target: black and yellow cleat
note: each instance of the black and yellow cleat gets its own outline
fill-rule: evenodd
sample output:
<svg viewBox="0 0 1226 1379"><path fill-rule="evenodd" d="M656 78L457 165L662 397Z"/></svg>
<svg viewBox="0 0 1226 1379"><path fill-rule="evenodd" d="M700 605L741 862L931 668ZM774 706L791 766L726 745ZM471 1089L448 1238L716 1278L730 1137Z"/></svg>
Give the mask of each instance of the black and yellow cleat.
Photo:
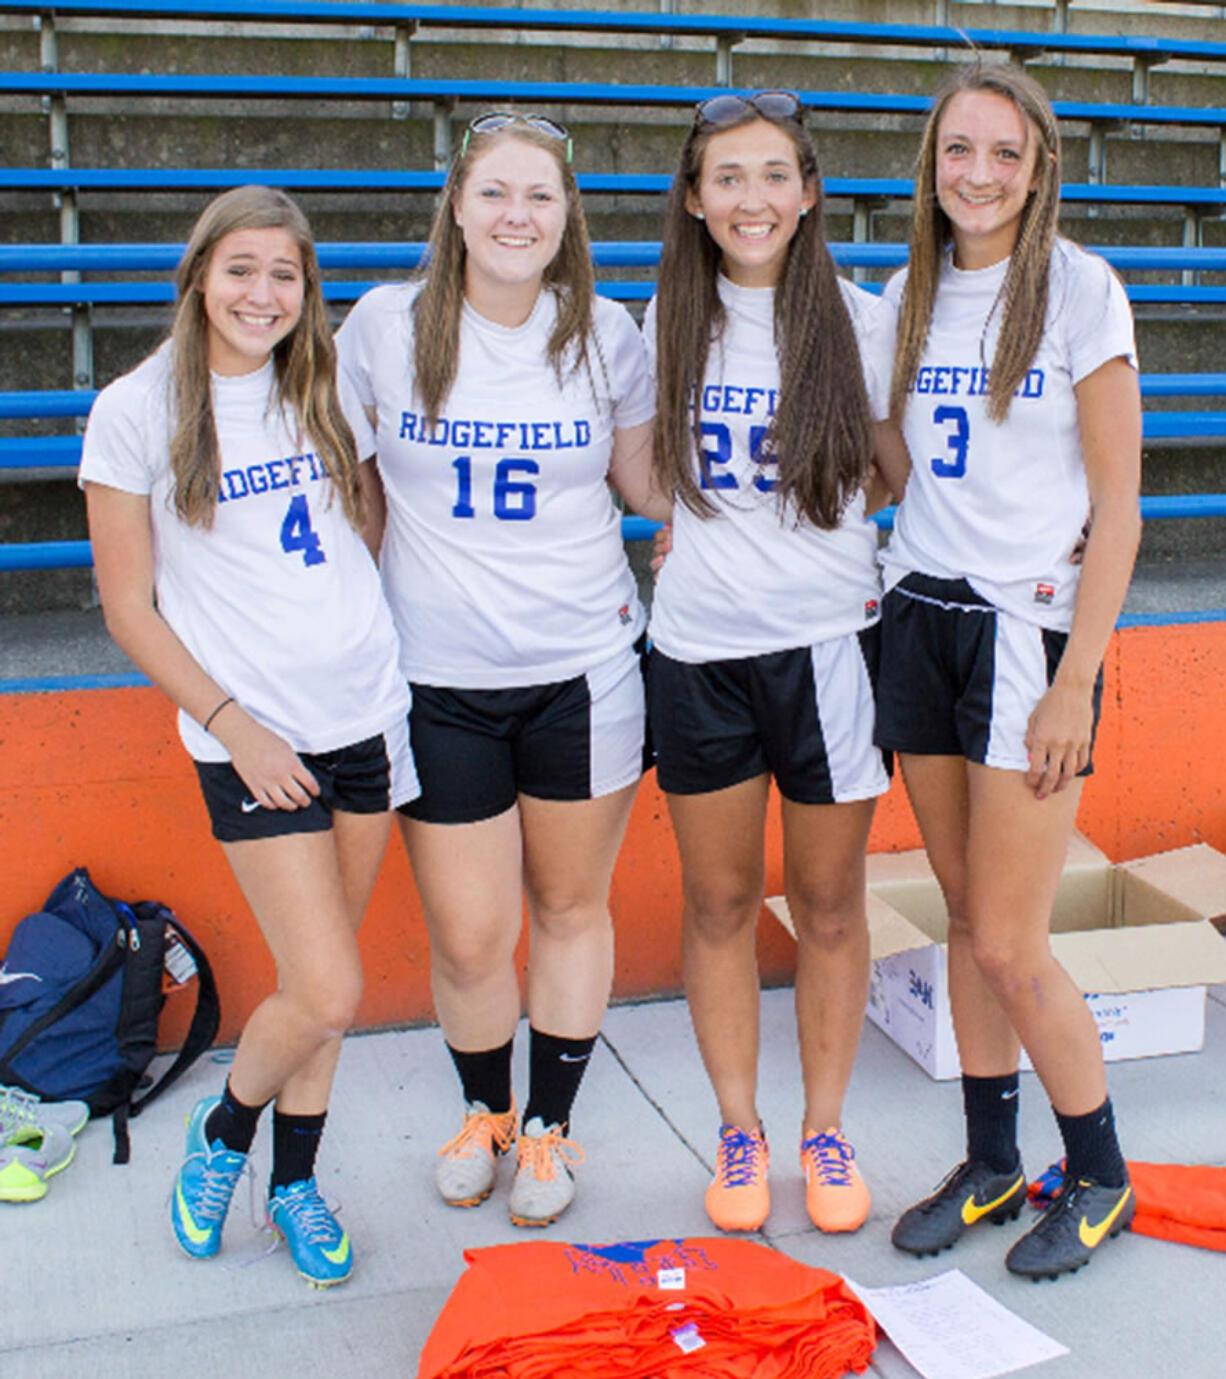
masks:
<svg viewBox="0 0 1226 1379"><path fill-rule="evenodd" d="M1001 1175L983 1163L968 1161L959 1165L943 1180L934 1193L905 1212L892 1229L891 1240L897 1248L917 1256L937 1254L955 1244L967 1227L986 1220L998 1225L1017 1218L1027 1198L1026 1176L1019 1161L1015 1169Z"/></svg>
<svg viewBox="0 0 1226 1379"><path fill-rule="evenodd" d="M1040 1221L1015 1243L1006 1258L1006 1266L1011 1272L1037 1281L1073 1272L1085 1265L1104 1241L1118 1235L1130 1225L1135 1211L1135 1196L1129 1184L1109 1187L1084 1179L1066 1179L1063 1188L1046 1209Z"/></svg>

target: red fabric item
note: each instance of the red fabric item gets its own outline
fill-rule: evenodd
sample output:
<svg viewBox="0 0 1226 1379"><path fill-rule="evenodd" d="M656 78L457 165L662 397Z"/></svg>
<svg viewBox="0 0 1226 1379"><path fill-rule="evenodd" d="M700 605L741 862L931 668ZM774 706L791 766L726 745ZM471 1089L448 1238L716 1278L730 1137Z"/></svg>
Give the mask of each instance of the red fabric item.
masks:
<svg viewBox="0 0 1226 1379"><path fill-rule="evenodd" d="M1154 1237L1220 1251L1226 1251L1226 1166L1181 1165L1128 1162L1128 1171L1136 1194L1137 1210L1132 1225L1133 1231Z"/></svg>
<svg viewBox="0 0 1226 1379"><path fill-rule="evenodd" d="M441 1312L421 1355L417 1379L697 1379L839 1379L849 1371L863 1373L875 1347L875 1326L867 1311L836 1274L803 1265L752 1240L702 1238L599 1245L529 1242L465 1251L466 1269Z"/></svg>

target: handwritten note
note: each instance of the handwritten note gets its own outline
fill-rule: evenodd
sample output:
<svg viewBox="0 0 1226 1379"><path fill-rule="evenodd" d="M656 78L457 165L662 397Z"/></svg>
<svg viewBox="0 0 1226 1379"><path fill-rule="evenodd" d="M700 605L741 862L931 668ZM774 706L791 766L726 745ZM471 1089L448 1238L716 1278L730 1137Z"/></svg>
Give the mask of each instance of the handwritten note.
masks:
<svg viewBox="0 0 1226 1379"><path fill-rule="evenodd" d="M917 1283L873 1289L846 1280L909 1363L927 1379L992 1379L1068 1353L1068 1349L1015 1315L958 1270L953 1269Z"/></svg>

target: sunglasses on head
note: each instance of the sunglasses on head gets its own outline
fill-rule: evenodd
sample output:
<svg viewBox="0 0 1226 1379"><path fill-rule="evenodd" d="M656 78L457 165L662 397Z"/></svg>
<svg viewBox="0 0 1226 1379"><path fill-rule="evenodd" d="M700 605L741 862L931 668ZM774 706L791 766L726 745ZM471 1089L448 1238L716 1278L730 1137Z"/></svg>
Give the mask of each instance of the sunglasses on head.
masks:
<svg viewBox="0 0 1226 1379"><path fill-rule="evenodd" d="M799 123L802 119L802 107L797 94L784 90L767 90L745 95L733 93L722 94L703 100L696 105L696 119L700 124L718 127L732 124L744 118L747 112L753 112L770 120L793 120Z"/></svg>
<svg viewBox="0 0 1226 1379"><path fill-rule="evenodd" d="M545 116L506 111L487 113L474 118L466 128L460 150L460 157L466 156L472 134L492 134L518 123L565 143L565 161L571 165L573 157L573 144L569 130L563 125Z"/></svg>

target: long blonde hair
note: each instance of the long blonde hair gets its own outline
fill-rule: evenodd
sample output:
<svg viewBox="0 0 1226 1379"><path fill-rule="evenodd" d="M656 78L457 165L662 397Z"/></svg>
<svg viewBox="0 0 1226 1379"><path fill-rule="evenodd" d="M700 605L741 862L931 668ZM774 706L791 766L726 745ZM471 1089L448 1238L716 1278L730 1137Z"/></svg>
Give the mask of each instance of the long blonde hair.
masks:
<svg viewBox="0 0 1226 1379"><path fill-rule="evenodd" d="M717 509L695 479L693 455L702 451L702 388L711 346L723 330L726 315L717 289L722 254L704 225L689 212L686 194L698 191L706 148L714 135L760 120L784 132L793 145L804 186L815 190L816 201L791 238L774 296L774 330L780 377L779 402L758 454L770 454L778 463L777 493L781 504L790 502L801 516L819 528L835 528L851 496L863 485L872 453L871 418L855 331L825 238L821 179L814 144L799 118L773 119L751 105L742 117L716 126L696 117L682 148L666 209L656 306L657 406L655 464L659 485L701 518L713 515Z"/></svg>
<svg viewBox="0 0 1226 1379"><path fill-rule="evenodd" d="M547 358L561 382L569 360L571 373L589 366L588 348L592 337L595 288L589 237L576 180L566 155L568 142L535 129L531 124L519 120L494 132L479 133L470 130L449 171L430 230L426 261L421 273L425 283L413 304L415 335L414 358L414 386L430 428L437 421L455 381L459 363L460 327L464 298L466 249L462 230L452 214L474 160L499 143L513 138L547 151L557 164L566 198L566 220L558 252L544 271L543 283L557 294L557 316L547 348Z"/></svg>
<svg viewBox="0 0 1226 1379"><path fill-rule="evenodd" d="M1014 393L1028 372L1041 341L1047 311L1049 267L1056 236L1061 178L1061 152L1058 125L1045 91L1031 76L1016 66L972 64L953 70L939 88L925 128L916 171L909 260L899 322L891 389L891 417L900 419L928 337L945 252L952 239L951 223L937 201L935 186L938 126L951 99L960 93L983 91L1003 96L1017 106L1030 137L1036 138L1035 185L1026 201L1000 296L1001 324L990 371L987 415L997 423L1005 419Z"/></svg>
<svg viewBox="0 0 1226 1379"><path fill-rule="evenodd" d="M282 191L260 186L242 186L225 192L211 201L197 220L176 274L177 304L171 332L172 392L175 426L169 447L176 513L190 525L212 526L220 483L220 455L212 401L204 288L215 249L224 236L245 229L284 228L293 239L301 257L304 278L302 315L292 331L273 348L277 405L290 411L340 498L346 515L356 527L362 520L362 507L355 439L341 408L336 385L336 358L323 300L317 259L309 224L299 207Z"/></svg>

